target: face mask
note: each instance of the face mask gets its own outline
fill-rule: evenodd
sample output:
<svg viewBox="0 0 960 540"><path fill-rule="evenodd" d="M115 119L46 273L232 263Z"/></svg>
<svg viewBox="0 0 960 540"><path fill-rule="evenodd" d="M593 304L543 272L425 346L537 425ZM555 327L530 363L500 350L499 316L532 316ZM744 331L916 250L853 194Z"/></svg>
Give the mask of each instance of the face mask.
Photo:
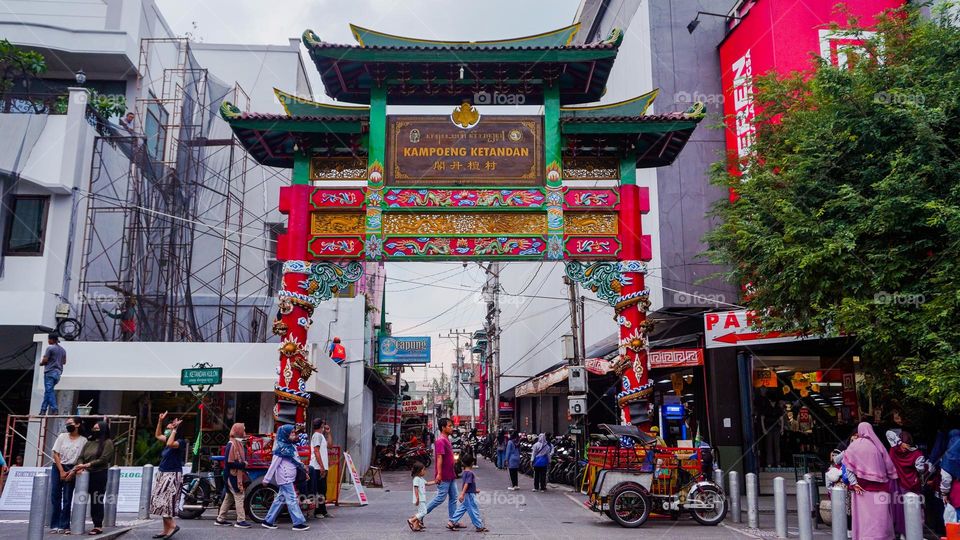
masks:
<svg viewBox="0 0 960 540"><path fill-rule="evenodd" d="M168 429L166 429L163 433L165 437L169 437L172 432L172 430Z"/></svg>
<svg viewBox="0 0 960 540"><path fill-rule="evenodd" d="M93 431L88 437L88 439L93 440L95 440L99 438L100 431Z"/></svg>
<svg viewBox="0 0 960 540"><path fill-rule="evenodd" d="M78 428L74 425L67 425L66 427L66 431L69 433L74 433L77 429Z"/></svg>

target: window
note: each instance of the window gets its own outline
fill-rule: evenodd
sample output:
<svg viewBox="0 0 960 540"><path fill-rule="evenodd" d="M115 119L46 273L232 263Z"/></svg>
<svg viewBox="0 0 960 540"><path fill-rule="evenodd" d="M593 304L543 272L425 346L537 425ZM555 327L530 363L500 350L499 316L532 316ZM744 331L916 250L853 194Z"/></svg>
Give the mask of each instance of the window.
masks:
<svg viewBox="0 0 960 540"><path fill-rule="evenodd" d="M146 108L146 116L144 122L144 133L146 140L146 148L149 156L154 159L159 161L163 160L167 131L168 112L157 102L150 102Z"/></svg>
<svg viewBox="0 0 960 540"><path fill-rule="evenodd" d="M6 255L38 256L43 254L43 245L49 198L44 196L14 196L12 199L4 251Z"/></svg>

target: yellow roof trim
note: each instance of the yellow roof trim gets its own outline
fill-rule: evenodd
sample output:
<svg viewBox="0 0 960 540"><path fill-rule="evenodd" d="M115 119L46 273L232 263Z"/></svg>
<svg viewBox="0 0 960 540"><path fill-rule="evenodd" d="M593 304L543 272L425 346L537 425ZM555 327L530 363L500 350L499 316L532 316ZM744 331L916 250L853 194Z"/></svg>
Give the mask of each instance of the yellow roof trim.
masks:
<svg viewBox="0 0 960 540"><path fill-rule="evenodd" d="M361 47L365 47L359 31L377 35L392 39L414 43L427 43L440 46L487 45L494 45L527 40L545 37L573 30L567 40L565 44L569 45L578 32L582 23L578 22L562 28L554 30L526 36L505 39L472 41L448 41L413 38L375 31L367 28L352 24L348 24L354 37L354 38Z"/></svg>

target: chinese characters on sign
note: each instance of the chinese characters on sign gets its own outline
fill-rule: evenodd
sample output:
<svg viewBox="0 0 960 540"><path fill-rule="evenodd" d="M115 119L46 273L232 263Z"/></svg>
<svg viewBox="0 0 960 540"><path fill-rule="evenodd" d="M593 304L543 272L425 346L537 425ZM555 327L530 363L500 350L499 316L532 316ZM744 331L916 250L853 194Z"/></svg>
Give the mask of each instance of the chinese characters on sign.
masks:
<svg viewBox="0 0 960 540"><path fill-rule="evenodd" d="M388 182L393 185L406 186L463 185L539 185L543 182L544 172L542 140L543 134L542 118L533 116L485 116L473 127L465 129L454 124L448 116L388 116L387 157Z"/></svg>

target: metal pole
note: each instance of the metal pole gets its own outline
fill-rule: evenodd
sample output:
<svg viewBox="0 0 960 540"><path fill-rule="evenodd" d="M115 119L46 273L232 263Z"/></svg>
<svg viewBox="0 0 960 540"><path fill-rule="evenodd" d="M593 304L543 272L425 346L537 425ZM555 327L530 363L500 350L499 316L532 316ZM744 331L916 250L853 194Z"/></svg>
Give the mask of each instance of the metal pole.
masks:
<svg viewBox="0 0 960 540"><path fill-rule="evenodd" d="M716 468L713 472L713 477L714 483L718 485L722 490L724 485L723 478L723 473L722 469Z"/></svg>
<svg viewBox="0 0 960 540"><path fill-rule="evenodd" d="M847 489L842 486L832 487L830 493L831 499L831 516L832 540L847 540L847 505L846 501L847 493Z"/></svg>
<svg viewBox="0 0 960 540"><path fill-rule="evenodd" d="M44 499L46 501L45 505L45 510L43 520L44 523L51 523L52 505L53 476L54 474L59 475L59 472L54 465L47 474L49 478L46 484L46 491Z"/></svg>
<svg viewBox="0 0 960 540"><path fill-rule="evenodd" d="M85 529L86 517L89 505L89 472L83 471L76 475L73 503L71 511L71 516L70 529L72 535L85 535Z"/></svg>
<svg viewBox="0 0 960 540"><path fill-rule="evenodd" d="M104 505L104 516L103 525L106 527L113 527L116 525L117 501L119 489L120 471L120 467L115 466L108 468L106 489Z"/></svg>
<svg viewBox="0 0 960 540"><path fill-rule="evenodd" d="M799 536L800 540L812 540L813 535L812 530L812 524L810 518L811 507L810 502L809 485L806 481L802 480L796 483L796 495L798 514Z"/></svg>
<svg viewBox="0 0 960 540"><path fill-rule="evenodd" d="M40 540L43 538L45 522L45 510L48 505L49 507L47 494L50 481L50 477L45 472L36 475L33 479L28 529L28 540Z"/></svg>
<svg viewBox="0 0 960 540"><path fill-rule="evenodd" d="M748 521L748 527L755 529L759 527L758 502L758 482L756 473L748 473L745 475L746 487L747 507Z"/></svg>
<svg viewBox="0 0 960 540"><path fill-rule="evenodd" d="M741 523L742 521L740 501L740 491L738 475L737 471L730 471L728 477L730 505L732 517L734 523Z"/></svg>
<svg viewBox="0 0 960 540"><path fill-rule="evenodd" d="M785 481L783 477L775 477L773 482L775 514L775 529L777 538L787 538L787 500L785 488Z"/></svg>
<svg viewBox="0 0 960 540"><path fill-rule="evenodd" d="M812 530L816 530L818 526L819 490L816 481L811 473L806 473L804 476L804 481L806 481L808 485L808 490L810 505L810 513L809 517L811 521Z"/></svg>
<svg viewBox="0 0 960 540"><path fill-rule="evenodd" d="M141 488L138 509L138 519L141 520L149 519L149 505L152 489L154 470L154 465L148 464L142 468Z"/></svg>
<svg viewBox="0 0 960 540"><path fill-rule="evenodd" d="M923 520L921 506L921 498L918 494L912 493L906 493L904 496L905 530L906 540L923 540Z"/></svg>

